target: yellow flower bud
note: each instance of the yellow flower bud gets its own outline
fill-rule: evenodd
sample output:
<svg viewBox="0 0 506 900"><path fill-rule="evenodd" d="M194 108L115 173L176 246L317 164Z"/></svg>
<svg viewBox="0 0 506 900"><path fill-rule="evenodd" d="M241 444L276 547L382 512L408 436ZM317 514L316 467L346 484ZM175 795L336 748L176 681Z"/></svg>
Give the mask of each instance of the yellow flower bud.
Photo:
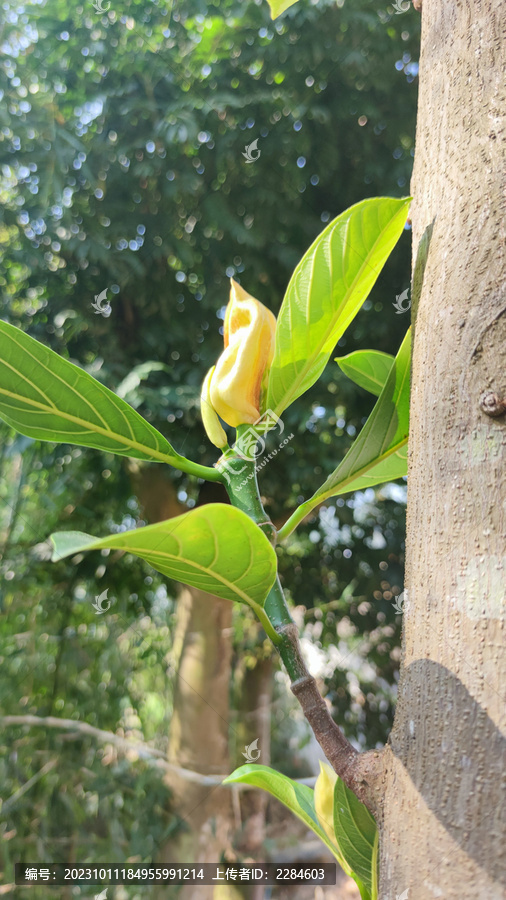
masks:
<svg viewBox="0 0 506 900"><path fill-rule="evenodd" d="M334 787L338 776L330 766L320 761L320 773L316 781L314 792L314 797L315 809L321 826L324 830L332 843L336 845L336 839L333 826L334 816Z"/></svg>
<svg viewBox="0 0 506 900"><path fill-rule="evenodd" d="M226 434L212 405L210 397L210 386L215 367L213 366L208 372L205 378L202 386L200 399L201 405L201 417L207 434L210 440L217 448L222 449L226 446L228 442Z"/></svg>
<svg viewBox="0 0 506 900"><path fill-rule="evenodd" d="M224 329L224 350L217 362L210 384L210 396L212 405L221 418L230 425L236 427L242 424L253 424L260 416L260 396L265 373L271 365L274 352L274 342L276 318L265 306L249 294L235 281L231 280L230 300L226 311Z"/></svg>

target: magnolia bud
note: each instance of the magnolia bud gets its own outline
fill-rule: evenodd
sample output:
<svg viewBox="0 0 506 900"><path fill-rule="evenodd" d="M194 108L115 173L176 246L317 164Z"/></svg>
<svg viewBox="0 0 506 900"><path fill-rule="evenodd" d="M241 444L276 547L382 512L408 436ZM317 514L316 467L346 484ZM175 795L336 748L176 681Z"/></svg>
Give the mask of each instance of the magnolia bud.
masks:
<svg viewBox="0 0 506 900"><path fill-rule="evenodd" d="M262 384L273 359L276 318L265 306L249 294L235 281L231 280L230 300L226 311L224 329L224 350L219 359L210 380L210 395L212 406L223 420L232 426L255 423L260 416L260 403Z"/></svg>
<svg viewBox="0 0 506 900"><path fill-rule="evenodd" d="M205 378L202 386L200 399L201 405L201 415L205 430L210 440L218 449L222 449L228 445L227 436L212 405L210 397L210 386L215 368L214 365L208 372Z"/></svg>

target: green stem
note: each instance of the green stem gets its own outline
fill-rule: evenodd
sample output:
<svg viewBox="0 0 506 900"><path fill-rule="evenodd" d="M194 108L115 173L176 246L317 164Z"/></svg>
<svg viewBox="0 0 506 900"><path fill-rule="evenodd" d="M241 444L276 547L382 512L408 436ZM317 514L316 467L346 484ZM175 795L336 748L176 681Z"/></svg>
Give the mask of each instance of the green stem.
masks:
<svg viewBox="0 0 506 900"><path fill-rule="evenodd" d="M221 478L225 483L232 505L246 513L262 530L272 544L276 542L276 530L264 509L260 498L256 474L256 464L255 459L245 458L239 455L238 451L233 448L224 453L217 465Z"/></svg>
<svg viewBox="0 0 506 900"><path fill-rule="evenodd" d="M180 456L178 455L176 464L172 460L170 464L187 473L211 482L224 482L223 474L216 468L204 466Z"/></svg>
<svg viewBox="0 0 506 900"><path fill-rule="evenodd" d="M280 637L274 628L265 608L252 603L251 607L255 613L266 634L279 651Z"/></svg>
<svg viewBox="0 0 506 900"><path fill-rule="evenodd" d="M298 629L290 614L279 578L277 577L262 607L254 607L255 611L265 631L277 649L291 681L291 689L301 706L304 714L327 758L335 770L361 799L366 799L357 768L358 753L349 743L332 718L329 710L319 691L315 678L308 671L300 647ZM217 465L223 476L232 505L242 510L258 525L273 545L276 541L277 534L263 507L258 489L255 460L242 457L236 448L232 448L224 453ZM291 532L286 526L293 521L293 525L305 516L304 505L296 511L282 531ZM238 441L247 426L239 426Z"/></svg>
<svg viewBox="0 0 506 900"><path fill-rule="evenodd" d="M278 532L278 540L281 541L287 538L296 528L303 519L312 511L314 507L323 502L322 498L319 498L313 502L309 500L299 506L289 518Z"/></svg>
<svg viewBox="0 0 506 900"><path fill-rule="evenodd" d="M279 653L292 682L308 676L308 672L302 657L298 640L298 631L289 611L279 577L277 575L263 606L264 616L260 617L258 610L255 610L263 626ZM257 524L273 545L276 541L277 533L266 513L261 502L256 474L256 460L241 457L236 449L232 448L224 454L218 465L224 476L232 505L242 510ZM245 426L240 426L238 430L238 440ZM269 626L267 629L265 619Z"/></svg>
<svg viewBox="0 0 506 900"><path fill-rule="evenodd" d="M265 631L275 646L290 678L292 692L298 701L309 724L325 755L337 773L362 801L372 808L367 782L362 773L361 757L348 741L332 718L329 710L319 691L317 683L306 667L299 641L298 629L290 614L279 578L277 577L266 599L263 608L255 605L254 610ZM237 449L231 448L225 452L217 464L218 470L222 473L232 505L246 513L261 529L273 545L276 541L277 532L264 510L258 489L255 460L244 458ZM280 533L288 534L306 514L307 503L301 506L288 521ZM238 442L243 432L249 426L240 426L238 430Z"/></svg>
<svg viewBox="0 0 506 900"><path fill-rule="evenodd" d="M272 544L276 543L276 530L263 507L258 488L255 459L244 458L233 448L224 453L218 464L219 469L223 475L232 505L246 513L263 532ZM278 649L282 658L287 657L291 671L295 671L290 654L283 653L284 639L283 630L288 626L295 627L289 611L279 579L277 576L275 582L266 598L262 612L262 616L255 610L262 623L264 629ZM240 438L244 425L238 428L238 437Z"/></svg>

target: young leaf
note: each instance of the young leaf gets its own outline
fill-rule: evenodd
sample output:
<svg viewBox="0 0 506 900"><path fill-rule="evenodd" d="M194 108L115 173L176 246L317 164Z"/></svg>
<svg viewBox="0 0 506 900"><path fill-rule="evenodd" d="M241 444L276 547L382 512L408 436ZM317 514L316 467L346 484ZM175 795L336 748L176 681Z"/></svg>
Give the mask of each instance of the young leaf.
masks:
<svg viewBox="0 0 506 900"><path fill-rule="evenodd" d="M310 787L296 782L284 775L269 767L256 764L248 764L240 767L225 779L223 783L244 783L267 791L281 802L318 836L333 854L347 874L352 875L351 870L346 861L339 853L338 848L331 842L318 820L314 804L314 792Z"/></svg>
<svg viewBox="0 0 506 900"><path fill-rule="evenodd" d="M321 374L337 342L358 312L373 286L385 262L403 231L411 199L371 198L356 204L336 218L317 238L297 266L290 280L277 321L275 353L269 376L268 393L266 406L278 415L298 397L312 386Z"/></svg>
<svg viewBox="0 0 506 900"><path fill-rule="evenodd" d="M271 11L271 17L273 20L275 19L291 6L294 5L297 0L268 0Z"/></svg>
<svg viewBox="0 0 506 900"><path fill-rule="evenodd" d="M407 445L409 425L410 370L411 350L411 331L408 330L379 398L364 427L341 463L313 497L322 499L349 491L363 489L374 484L401 477L407 473Z"/></svg>
<svg viewBox="0 0 506 900"><path fill-rule="evenodd" d="M320 823L330 840L335 844L335 837L333 821L334 791L335 783L337 779L337 773L327 764L319 760L320 772L317 778L314 789L314 805L317 816Z"/></svg>
<svg viewBox="0 0 506 900"><path fill-rule="evenodd" d="M373 879L373 867L376 863L376 854L375 849L376 843L377 827L374 819L365 806L360 802L352 791L348 789L342 780L338 778L334 790L334 827L341 852L352 871L362 883L366 890L366 896L370 898L372 893ZM360 892L364 898L364 892Z"/></svg>
<svg viewBox="0 0 506 900"><path fill-rule="evenodd" d="M378 900L378 884L379 852L379 830L376 830L371 867L371 900Z"/></svg>
<svg viewBox="0 0 506 900"><path fill-rule="evenodd" d="M180 462L185 461L162 435L123 400L88 374L17 328L0 320L0 417L19 432L32 438L49 441L64 442L91 447L134 458L165 462L182 468Z"/></svg>
<svg viewBox="0 0 506 900"><path fill-rule="evenodd" d="M244 602L251 606L264 624L263 604L275 578L277 566L276 554L265 535L243 511L224 504L209 504L162 522L99 539L81 532L61 532L50 535L54 548L52 562L86 550L110 548L132 553L147 561L156 570L173 579L226 599Z"/></svg>
<svg viewBox="0 0 506 900"><path fill-rule="evenodd" d="M389 354L374 350L358 350L335 360L343 372L356 384L377 396L381 393L395 358Z"/></svg>
<svg viewBox="0 0 506 900"><path fill-rule="evenodd" d="M411 333L409 329L393 364L383 389L364 427L340 464L313 496L295 511L278 533L278 540L282 540L288 536L302 519L327 498L356 490L363 490L374 485L394 480L407 474L407 447L409 424L410 366L411 356Z"/></svg>

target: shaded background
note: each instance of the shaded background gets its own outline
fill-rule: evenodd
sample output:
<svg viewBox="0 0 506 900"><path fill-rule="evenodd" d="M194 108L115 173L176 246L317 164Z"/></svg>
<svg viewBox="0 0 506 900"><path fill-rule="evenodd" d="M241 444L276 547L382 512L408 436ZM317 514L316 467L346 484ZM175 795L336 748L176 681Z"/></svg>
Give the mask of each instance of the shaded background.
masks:
<svg viewBox="0 0 506 900"><path fill-rule="evenodd" d="M273 24L266 2L113 2L104 14L88 3L71 8L59 0L23 5L4 3L0 15L3 58L0 65L1 316L80 365L131 403L183 453L210 466L217 458L200 425L198 396L202 379L222 349L221 327L231 275L276 313L294 265L325 224L350 205L368 196L408 194L413 155L419 16L373 0L299 3ZM177 512L199 502L200 485L185 475L157 466L135 467L126 459L84 448L40 443L17 435L0 422L1 508L0 512L1 714L74 719L167 754L174 699L174 641L178 588L136 558L104 551L50 564L46 540L50 531L72 529L101 535L147 522L146 507L163 490ZM405 488L402 483L331 501L298 530L279 555L283 582L303 630L305 651L339 722L357 747L373 747L385 741L393 719L401 627L394 600L402 592ZM77 731L9 724L0 736L2 866L4 882L12 882L14 861L150 861L185 826L156 762ZM335 468L370 412L375 399L345 379L332 361L319 382L284 414L285 428L296 437L261 473L261 488L270 516L279 522ZM392 306L410 279L410 233L406 232L335 356L368 345L394 354L410 321ZM270 763L294 778L315 773L315 754L274 659L270 660ZM230 758L233 766L242 763L241 709L248 673L259 672L271 653L247 609L233 610L230 700ZM277 860L286 820L273 800L267 810L264 851ZM230 846L244 859L240 834L245 821L234 821ZM91 303L106 288L111 316L97 314ZM97 615L92 604L106 588L112 604L107 614ZM254 140L261 155L249 164L242 154ZM140 896L137 888L115 889L117 898ZM31 896L45 898L48 892L34 885ZM297 848L305 837L293 826Z"/></svg>

